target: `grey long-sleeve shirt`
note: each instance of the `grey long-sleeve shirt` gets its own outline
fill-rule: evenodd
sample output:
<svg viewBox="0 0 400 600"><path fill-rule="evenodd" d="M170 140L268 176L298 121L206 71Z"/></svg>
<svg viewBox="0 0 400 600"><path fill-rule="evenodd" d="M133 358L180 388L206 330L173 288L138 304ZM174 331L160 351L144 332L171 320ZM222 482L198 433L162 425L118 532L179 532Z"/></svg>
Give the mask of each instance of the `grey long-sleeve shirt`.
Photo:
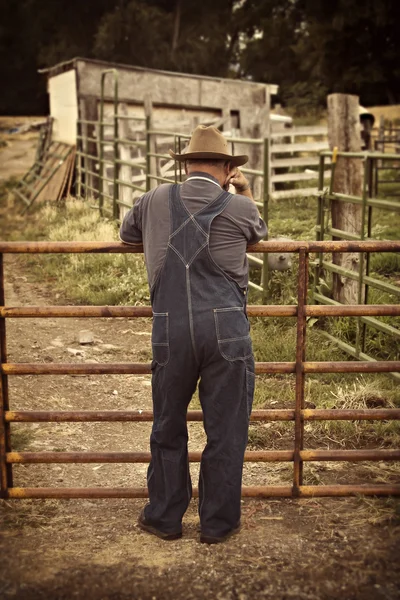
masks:
<svg viewBox="0 0 400 600"><path fill-rule="evenodd" d="M258 242L267 235L266 223L260 218L257 208L252 200L242 195L234 194L224 211L212 221L210 236L210 252L214 261L243 288L247 287L248 279L248 263L246 255L246 245ZM166 256L170 231L169 198L169 184L163 184L147 193L137 200L133 208L126 214L120 229L120 239L124 242L132 244L143 243L149 283L151 288L155 281ZM216 179L207 173L197 172L191 174L181 187L180 191L182 200L190 213L195 213L217 197L222 191Z"/></svg>

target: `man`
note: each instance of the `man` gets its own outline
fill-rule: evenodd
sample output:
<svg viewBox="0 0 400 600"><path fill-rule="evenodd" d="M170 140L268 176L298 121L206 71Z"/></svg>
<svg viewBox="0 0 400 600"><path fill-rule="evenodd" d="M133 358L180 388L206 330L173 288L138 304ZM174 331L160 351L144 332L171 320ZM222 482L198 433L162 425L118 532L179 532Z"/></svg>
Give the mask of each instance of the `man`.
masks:
<svg viewBox="0 0 400 600"><path fill-rule="evenodd" d="M207 543L222 542L239 529L242 468L254 391L254 363L246 309L248 270L245 246L260 241L266 234L266 226L259 215L247 181L238 168L247 162L249 157L229 155L227 141L216 128L200 126L195 129L185 154L170 153L173 158L184 163L187 179L183 184L162 185L141 197L127 214L121 226L120 237L124 243L143 243L153 311L152 353L152 382L154 421L150 441L152 457L147 478L150 501L139 516L139 527L166 540L178 539L182 534L182 519L191 498L192 492L188 461L186 411L200 378L199 393L207 439L200 466L199 493L200 541ZM232 183L238 193L230 194L227 190Z"/></svg>

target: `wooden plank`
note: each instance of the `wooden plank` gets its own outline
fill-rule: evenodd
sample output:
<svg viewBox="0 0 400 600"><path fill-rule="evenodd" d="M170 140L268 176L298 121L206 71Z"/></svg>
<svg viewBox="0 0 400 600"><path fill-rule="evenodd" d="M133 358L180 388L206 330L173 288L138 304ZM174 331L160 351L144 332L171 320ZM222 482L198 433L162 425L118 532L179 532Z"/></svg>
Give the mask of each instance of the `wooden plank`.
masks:
<svg viewBox="0 0 400 600"><path fill-rule="evenodd" d="M323 141L319 142L310 142L287 144L276 144L271 145L271 154L284 153L310 151L314 151L329 150L328 142Z"/></svg>
<svg viewBox="0 0 400 600"><path fill-rule="evenodd" d="M272 192L272 197L275 199L283 199L295 197L300 197L316 195L319 189L315 188L309 188L297 189L278 191Z"/></svg>
<svg viewBox="0 0 400 600"><path fill-rule="evenodd" d="M73 167L74 161L75 151L72 151L68 156L65 161L65 165L64 176L60 186L58 192L56 199L57 203L63 197L65 188L67 187L68 181L70 179L71 171Z"/></svg>
<svg viewBox="0 0 400 600"><path fill-rule="evenodd" d="M38 194L33 196L31 200L42 201L57 201L60 193L65 184L69 174L71 151L70 152L71 146L64 145L63 151L65 154L64 160L56 159L50 155L47 164L51 164L56 169L46 185Z"/></svg>
<svg viewBox="0 0 400 600"><path fill-rule="evenodd" d="M282 168L302 166L318 166L320 161L319 156L315 155L310 156L304 156L291 158L277 159L273 159L271 162L271 166L273 169L278 168ZM325 164L330 163L331 158L327 157L325 159Z"/></svg>
<svg viewBox="0 0 400 600"><path fill-rule="evenodd" d="M65 159L58 169L54 174L48 183L39 194L36 198L37 202L46 201L57 201L60 193L64 187L66 179L68 173L69 161L69 157Z"/></svg>
<svg viewBox="0 0 400 600"><path fill-rule="evenodd" d="M70 172L65 192L65 196L67 199L70 195L73 176L75 168L76 151L75 147L71 154L71 165Z"/></svg>
<svg viewBox="0 0 400 600"><path fill-rule="evenodd" d="M312 172L304 173L289 173L274 175L271 178L272 182L290 182L310 180L314 180L318 179L318 174L317 170ZM331 172L327 170L324 174L324 178L327 178L331 176Z"/></svg>
<svg viewBox="0 0 400 600"><path fill-rule="evenodd" d="M277 139L288 136L293 136L293 137L306 135L314 136L323 135L328 136L328 131L327 126L306 126L302 127L297 127L284 129L283 131L271 134L271 139Z"/></svg>

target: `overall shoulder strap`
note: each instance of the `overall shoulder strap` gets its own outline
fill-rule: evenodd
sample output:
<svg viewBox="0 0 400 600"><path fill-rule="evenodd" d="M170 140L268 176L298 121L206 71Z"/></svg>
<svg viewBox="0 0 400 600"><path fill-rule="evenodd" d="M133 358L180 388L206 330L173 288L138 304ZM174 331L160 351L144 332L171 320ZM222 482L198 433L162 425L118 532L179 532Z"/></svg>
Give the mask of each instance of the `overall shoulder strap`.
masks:
<svg viewBox="0 0 400 600"><path fill-rule="evenodd" d="M170 234L174 233L190 216L187 210L183 204L181 200L180 193L180 184L171 184L169 191L169 200L170 222Z"/></svg>

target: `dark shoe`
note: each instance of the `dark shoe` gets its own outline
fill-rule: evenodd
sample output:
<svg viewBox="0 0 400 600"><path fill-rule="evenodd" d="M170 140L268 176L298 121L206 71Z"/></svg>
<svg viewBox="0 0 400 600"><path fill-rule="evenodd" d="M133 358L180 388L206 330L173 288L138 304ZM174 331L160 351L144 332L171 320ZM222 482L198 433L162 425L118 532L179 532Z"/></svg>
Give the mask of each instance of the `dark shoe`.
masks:
<svg viewBox="0 0 400 600"><path fill-rule="evenodd" d="M200 542L202 543L213 544L223 543L224 542L232 536L240 532L241 525L239 523L239 525L231 530L226 534L223 536L213 536L202 534L200 536Z"/></svg>
<svg viewBox="0 0 400 600"><path fill-rule="evenodd" d="M166 541L170 541L178 539L182 537L182 531L180 531L169 533L164 532L158 529L153 525L152 525L150 521L145 518L143 509L139 516L138 520L138 524L141 529L158 537Z"/></svg>

